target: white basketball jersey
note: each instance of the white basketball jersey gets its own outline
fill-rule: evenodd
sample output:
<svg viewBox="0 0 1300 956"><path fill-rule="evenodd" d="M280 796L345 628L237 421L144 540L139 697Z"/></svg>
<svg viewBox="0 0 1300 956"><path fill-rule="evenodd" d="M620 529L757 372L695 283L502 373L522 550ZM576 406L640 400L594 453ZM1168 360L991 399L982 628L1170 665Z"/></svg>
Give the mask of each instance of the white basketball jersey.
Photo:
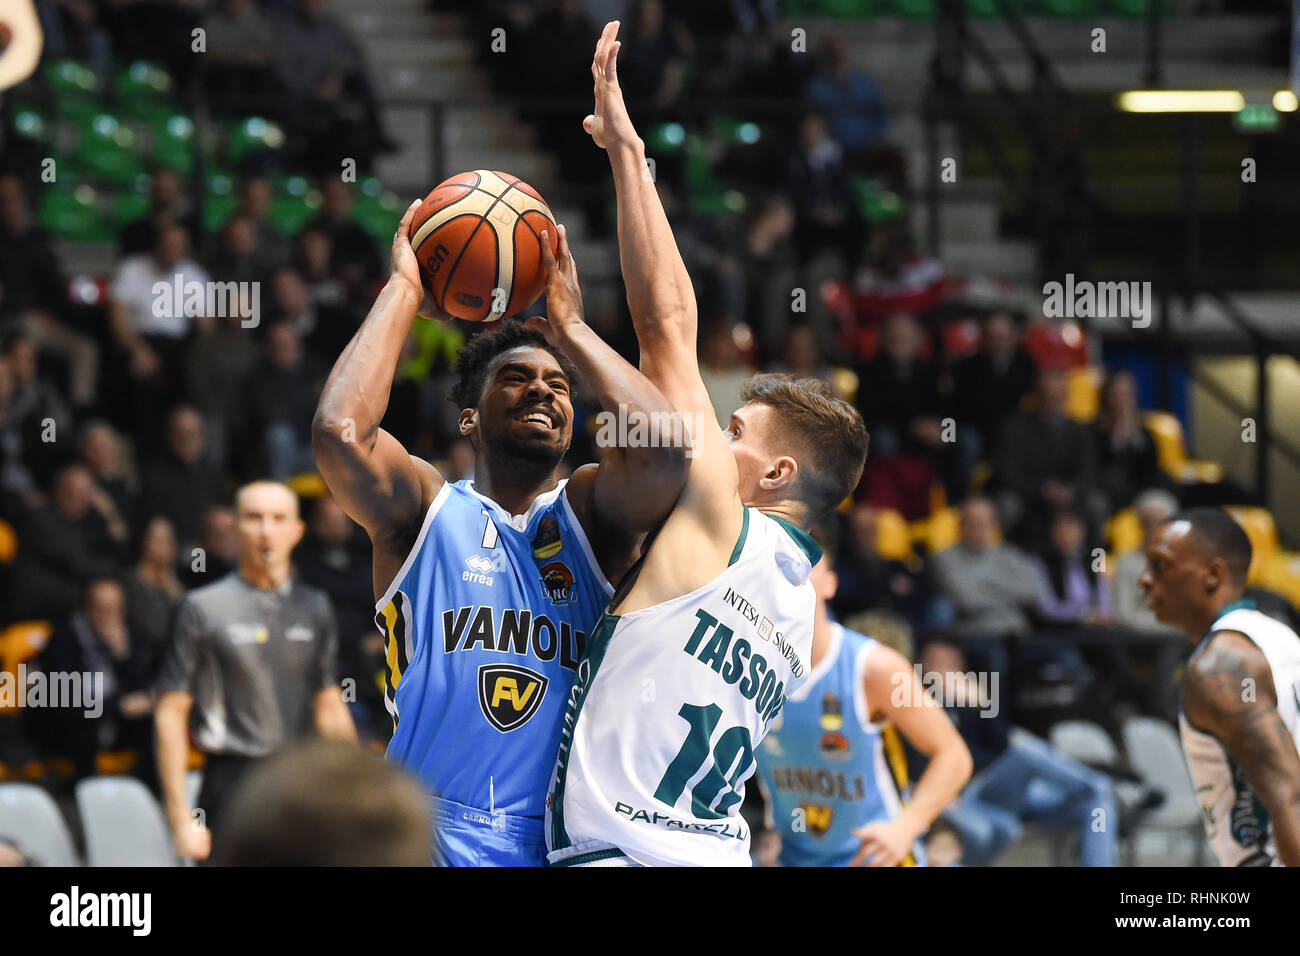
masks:
<svg viewBox="0 0 1300 956"><path fill-rule="evenodd" d="M815 595L807 576L821 551L805 531L749 507L730 565L713 581L679 598L623 615L605 614L590 640L569 700L548 807L548 861L558 865L581 865L621 856L643 865L749 866L749 830L739 813L746 781L755 770L754 754L786 699L809 675Z"/></svg>
<svg viewBox="0 0 1300 956"><path fill-rule="evenodd" d="M1180 714L1180 733L1191 776L1195 786L1208 839L1222 866L1262 866L1279 865L1272 823L1265 807L1254 795L1241 767L1216 737L1192 726L1184 714ZM1270 668L1277 698L1277 710L1294 743L1300 740L1300 637L1286 625L1256 610L1231 607L1213 623L1209 633L1227 630L1243 633L1261 650Z"/></svg>

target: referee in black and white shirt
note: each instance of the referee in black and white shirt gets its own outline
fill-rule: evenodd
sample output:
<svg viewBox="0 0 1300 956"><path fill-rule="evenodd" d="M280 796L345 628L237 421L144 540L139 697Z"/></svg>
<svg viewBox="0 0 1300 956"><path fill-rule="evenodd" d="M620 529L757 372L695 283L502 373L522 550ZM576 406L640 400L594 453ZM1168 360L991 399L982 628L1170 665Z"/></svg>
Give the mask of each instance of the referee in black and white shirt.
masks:
<svg viewBox="0 0 1300 956"><path fill-rule="evenodd" d="M198 860L210 856L213 834L221 840L222 812L243 775L251 766L294 740L316 733L353 742L358 736L337 682L338 631L327 595L293 580L289 556L304 534L296 496L285 484L257 481L241 488L236 497L239 554L237 569L214 583L190 592L180 607L174 637L159 678L156 717L159 770L169 821L178 854ZM184 789L191 726L196 746L207 755L198 804L203 816L196 820Z"/></svg>

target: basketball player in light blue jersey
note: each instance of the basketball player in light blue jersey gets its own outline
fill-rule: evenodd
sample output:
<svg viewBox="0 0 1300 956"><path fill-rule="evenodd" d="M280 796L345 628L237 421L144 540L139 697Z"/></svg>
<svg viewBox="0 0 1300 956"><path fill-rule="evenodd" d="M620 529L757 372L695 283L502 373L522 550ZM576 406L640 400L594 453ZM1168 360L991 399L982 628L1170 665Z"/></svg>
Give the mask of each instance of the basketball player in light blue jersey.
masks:
<svg viewBox="0 0 1300 956"><path fill-rule="evenodd" d="M959 733L902 654L831 620L827 606L838 586L829 550L810 576L817 598L809 679L788 700L757 755L770 826L780 841L780 864L787 866L924 866L921 837L945 806L955 798L971 775L972 759ZM928 758L928 767L908 796L903 739Z"/></svg>
<svg viewBox="0 0 1300 956"><path fill-rule="evenodd" d="M571 441L575 368L605 410L662 422L674 412L660 392L584 325L576 272L562 225L558 262L543 234L549 319L506 322L471 339L457 356L458 383L449 397L460 409L459 427L475 448L474 478L452 483L381 428L399 355L425 293L407 233L415 202L396 229L390 278L323 388L313 427L313 452L330 491L373 540L377 623L387 639L387 703L395 727L387 754L420 778L432 795L436 863L456 865L540 865L544 858L543 821L548 780L558 747L562 713L578 662L612 588L639 554L642 536L668 513L684 482L684 447L607 448L600 461L560 481L555 472Z"/></svg>

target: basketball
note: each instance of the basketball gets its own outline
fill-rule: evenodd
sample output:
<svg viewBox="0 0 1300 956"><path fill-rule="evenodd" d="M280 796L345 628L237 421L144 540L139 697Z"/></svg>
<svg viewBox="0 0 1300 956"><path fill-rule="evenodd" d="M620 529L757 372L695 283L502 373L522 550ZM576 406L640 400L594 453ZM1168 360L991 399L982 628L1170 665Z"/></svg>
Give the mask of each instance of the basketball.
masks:
<svg viewBox="0 0 1300 956"><path fill-rule="evenodd" d="M541 233L546 229L553 254L557 252L559 241L554 216L538 191L517 177L503 172L481 169L452 176L430 192L412 219L409 237L420 266L423 283L443 312L467 321L489 321L516 314L536 301L545 286L546 277L541 250Z"/></svg>

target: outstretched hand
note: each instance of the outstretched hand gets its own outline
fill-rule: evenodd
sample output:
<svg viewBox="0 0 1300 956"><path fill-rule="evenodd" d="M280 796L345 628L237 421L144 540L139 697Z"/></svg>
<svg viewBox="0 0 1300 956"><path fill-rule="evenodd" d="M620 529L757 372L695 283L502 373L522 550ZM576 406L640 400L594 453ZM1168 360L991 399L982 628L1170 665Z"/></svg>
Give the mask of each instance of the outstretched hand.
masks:
<svg viewBox="0 0 1300 956"><path fill-rule="evenodd" d="M552 345L559 346L561 337L584 324L582 300L576 266L567 241L567 232L562 224L557 227L559 237L558 258L552 253L548 231L541 232L541 251L547 278L546 290L548 318L537 316L529 316L524 323L528 328L541 332Z"/></svg>
<svg viewBox="0 0 1300 956"><path fill-rule="evenodd" d="M607 23L597 43L591 69L594 82L594 112L583 120L583 127L597 145L605 149L637 142L637 134L629 117L617 77L617 55L622 43L616 39L620 24L618 20Z"/></svg>

